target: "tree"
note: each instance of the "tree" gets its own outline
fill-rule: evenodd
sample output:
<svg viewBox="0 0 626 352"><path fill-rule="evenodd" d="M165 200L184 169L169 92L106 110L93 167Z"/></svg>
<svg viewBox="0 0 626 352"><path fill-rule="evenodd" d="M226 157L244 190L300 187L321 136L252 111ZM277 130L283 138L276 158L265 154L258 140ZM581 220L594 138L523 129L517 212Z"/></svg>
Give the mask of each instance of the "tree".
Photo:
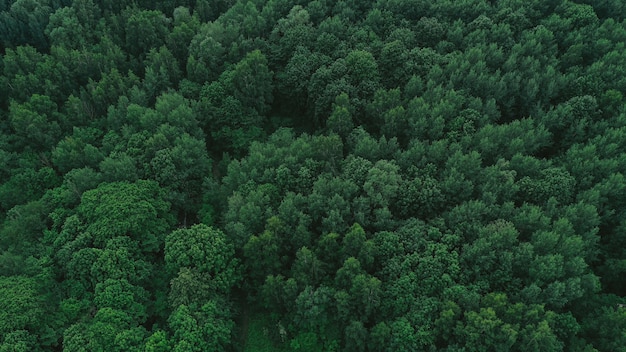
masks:
<svg viewBox="0 0 626 352"><path fill-rule="evenodd" d="M120 332L115 336L114 345L114 351L118 352L129 351L144 351L143 347L147 332L144 327L135 327Z"/></svg>
<svg viewBox="0 0 626 352"><path fill-rule="evenodd" d="M515 278L514 271L514 266L522 263L517 263L516 257L516 247L519 245L518 240L518 234L513 224L502 221L498 221L487 226L479 232L479 237L474 243L464 246L460 260L464 268L464 275L467 275L466 283L471 283L482 284L489 287L493 291L507 291L512 292L520 285L519 278Z"/></svg>
<svg viewBox="0 0 626 352"><path fill-rule="evenodd" d="M623 345L624 337L621 333L625 324L625 315L624 308L606 306L593 314L586 320L583 323L584 334L589 336L587 340L594 344L592 345L599 350L609 350L613 349L617 351L623 350Z"/></svg>
<svg viewBox="0 0 626 352"><path fill-rule="evenodd" d="M119 351L122 346L118 346L118 343L123 343L125 339L118 337L133 326L132 319L129 315L122 311L107 307L99 309L91 321L75 323L64 331L63 338L63 349L69 351L80 351L107 350Z"/></svg>
<svg viewBox="0 0 626 352"><path fill-rule="evenodd" d="M99 6L92 0L72 1L71 6L60 8L50 15L48 23L45 32L50 39L51 46L61 46L70 49L81 49L96 44L101 33L98 31L97 26L102 16L102 12Z"/></svg>
<svg viewBox="0 0 626 352"><path fill-rule="evenodd" d="M306 247L302 247L296 254L296 257L291 269L292 271L292 277L297 281L300 286L317 286L325 275L323 264L316 256L313 252Z"/></svg>
<svg viewBox="0 0 626 352"><path fill-rule="evenodd" d="M0 295L0 351L232 351L252 347L241 339L270 338L273 350L346 351L623 351L626 257L626 142L625 5L615 0L456 0L307 1L163 0L0 0L0 165Z"/></svg>
<svg viewBox="0 0 626 352"><path fill-rule="evenodd" d="M78 169L82 167L86 167L95 168L100 162L104 158L101 151L96 147L100 132L99 130L91 128L83 128L75 127L72 135L67 137L59 142L52 152L52 162L61 172L66 173L74 169Z"/></svg>
<svg viewBox="0 0 626 352"><path fill-rule="evenodd" d="M340 252L342 258L346 258L353 257L357 259L366 270L372 267L376 250L375 242L368 239L364 230L358 223L354 223L350 228L343 238L343 247Z"/></svg>
<svg viewBox="0 0 626 352"><path fill-rule="evenodd" d="M374 57L370 52L362 50L356 50L349 52L345 59L345 63L348 77L348 82L357 88L358 95L359 97L368 98L372 96L380 81L380 75L378 69L378 65Z"/></svg>
<svg viewBox="0 0 626 352"><path fill-rule="evenodd" d="M292 350L296 351L311 352L315 351L319 351L320 346L319 345L319 337L316 333L310 332L302 332L297 334L294 338L290 340L289 346Z"/></svg>
<svg viewBox="0 0 626 352"><path fill-rule="evenodd" d="M540 123L537 123L530 119L515 120L509 124L496 126L489 124L477 131L473 138L474 142L473 145L477 146L477 150L485 162L496 162L495 155L508 159L518 153L529 155L540 152L543 148L549 145L550 132Z"/></svg>
<svg viewBox="0 0 626 352"><path fill-rule="evenodd" d="M39 291L38 283L36 279L23 276L14 276L4 277L0 277L0 292L4 298L0 304L0 335L4 336L6 341L10 333L16 332L21 330L40 331L45 327L40 325L43 320L45 312L42 300Z"/></svg>
<svg viewBox="0 0 626 352"><path fill-rule="evenodd" d="M316 51L312 51L302 46L298 46L282 71L277 71L275 76L276 80L277 95L275 98L275 103L283 108L291 110L295 113L307 113L308 107L309 84L312 75L323 65L330 63L330 58ZM297 121L302 124L307 121Z"/></svg>
<svg viewBox="0 0 626 352"><path fill-rule="evenodd" d="M56 144L60 136L60 129L57 121L58 117L56 116L57 106L48 96L43 95L33 94L25 104L12 103L9 108L9 120L14 132L18 138L16 145L16 149L20 151L25 149L39 152L47 150L47 146Z"/></svg>
<svg viewBox="0 0 626 352"><path fill-rule="evenodd" d="M147 55L144 82L145 89L150 99L148 100L151 102L162 92L169 88L173 88L177 86L182 77L182 74L179 63L174 55L169 51L167 47L161 46L158 51L155 49L151 49Z"/></svg>
<svg viewBox="0 0 626 352"><path fill-rule="evenodd" d="M268 275L278 275L283 267L281 262L280 251L280 246L281 242L274 233L267 230L257 236L255 235L251 236L243 248L246 259L245 263L249 272L248 276L258 284L265 281Z"/></svg>
<svg viewBox="0 0 626 352"><path fill-rule="evenodd" d="M90 78L85 88L81 92L80 96L81 100L86 107L91 118L98 116L102 116L106 115L109 106L114 105L123 97L136 86L140 85L139 77L135 75L132 71L128 71L126 77L116 66L109 71L102 73L98 80ZM139 97L134 103L142 102L143 97ZM110 126L116 128L119 126Z"/></svg>
<svg viewBox="0 0 626 352"><path fill-rule="evenodd" d="M548 308L557 309L571 301L591 294L596 291L599 283L596 276L588 272L588 266L583 259L585 254L585 245L580 236L576 235L571 223L566 219L555 220L550 231L538 231L532 235L532 243L535 254L534 259L528 264L528 271L529 281L523 294L529 302L534 303L543 302ZM537 288L541 288L541 293L537 292Z"/></svg>
<svg viewBox="0 0 626 352"><path fill-rule="evenodd" d="M144 323L147 316L145 304L147 293L140 287L134 286L124 279L118 280L108 279L103 282L97 284L95 288L94 304L98 309L109 308L120 310L125 312L139 324Z"/></svg>
<svg viewBox="0 0 626 352"><path fill-rule="evenodd" d="M44 35L44 28L46 27L50 15L53 10L48 4L48 2L40 3L35 1L25 0L19 0L11 3L9 10L0 12L0 24L1 22L0 31L2 39L2 46L5 48L13 48L22 45L31 45L44 52L48 47L48 43Z"/></svg>
<svg viewBox="0 0 626 352"><path fill-rule="evenodd" d="M172 204L173 208L179 211L183 224L187 224L187 217L198 212L201 200L200 195L203 179L210 169L211 161L207 155L206 146L203 140L195 138L185 133L174 140L171 147L158 150L150 161L147 170L161 186L169 191L168 199Z"/></svg>
<svg viewBox="0 0 626 352"><path fill-rule="evenodd" d="M200 122L207 135L211 136L209 146L217 151L224 147L229 150L234 150L241 154L255 140L263 135L262 125L263 118L254 107L265 109L269 106L264 104L245 106L243 102L235 98L235 88L232 79L232 70L222 76L224 82L215 82L205 85L201 92L199 108L200 112L199 116L205 116ZM240 98L253 100L253 96L244 97L243 94L253 94L256 90L252 71L247 77L236 76L243 80L238 82L243 90L238 93ZM268 82L258 83L267 86Z"/></svg>
<svg viewBox="0 0 626 352"><path fill-rule="evenodd" d="M43 249L40 246L40 241L43 236L43 232L47 229L46 212L47 212L46 205L40 201L33 201L26 204L13 207L7 213L7 218L0 229L0 242L1 248L11 250L26 256L35 255Z"/></svg>
<svg viewBox="0 0 626 352"><path fill-rule="evenodd" d="M34 336L26 330L18 330L13 332L6 334L3 341L0 345L0 352L21 352L38 351L42 351L37 345L36 337Z"/></svg>
<svg viewBox="0 0 626 352"><path fill-rule="evenodd" d="M337 97L333 106L333 110L326 123L326 126L328 130L337 134L344 138L351 132L354 127L351 115L351 108L347 94L343 93Z"/></svg>
<svg viewBox="0 0 626 352"><path fill-rule="evenodd" d="M93 235L94 245L101 247L110 239L117 236L127 235L139 241L143 252L156 252L160 250L164 239L164 234L172 224L171 216L168 212L169 204L163 200L164 193L155 182L139 180L134 183L123 182L109 183L103 183L95 189L88 191L83 194L81 203L78 208L78 213L84 220L87 225L86 230Z"/></svg>
<svg viewBox="0 0 626 352"><path fill-rule="evenodd" d="M219 22L201 24L196 32L191 39L188 49L189 56L179 58L183 60L187 59L186 70L190 80L199 84L203 84L218 78L220 73L223 72L223 67L230 44L234 40L233 36L236 34L229 31Z"/></svg>
<svg viewBox="0 0 626 352"><path fill-rule="evenodd" d="M399 214L404 217L418 216L421 219L426 219L435 216L438 212L442 210L445 203L445 197L444 192L440 189L440 184L437 180L430 176L419 176L411 180L404 180L401 184L406 191L400 195L395 208L399 208Z"/></svg>
<svg viewBox="0 0 626 352"><path fill-rule="evenodd" d="M171 350L171 347L166 334L163 330L157 330L146 339L145 346L145 352L165 352Z"/></svg>
<svg viewBox="0 0 626 352"><path fill-rule="evenodd" d="M408 320L403 317L395 320L391 323L389 327L391 331L389 338L389 345L386 347L388 351L401 351L405 352L412 351L419 348L416 341L415 331Z"/></svg>
<svg viewBox="0 0 626 352"><path fill-rule="evenodd" d="M334 291L331 287L322 286L315 288L310 286L306 286L297 297L295 302L294 321L295 326L299 331L316 333L319 336L323 336L327 333L332 334L335 327L331 325L331 315L332 300Z"/></svg>
<svg viewBox="0 0 626 352"><path fill-rule="evenodd" d="M597 119L599 112L598 102L594 97L587 95L583 96L577 96L570 99L566 102L557 106L556 108L545 115L544 120L546 126L554 136L557 146L561 148L566 148L576 143L580 143L589 138L592 131L592 121Z"/></svg>
<svg viewBox="0 0 626 352"><path fill-rule="evenodd" d="M272 89L273 73L267 66L267 58L258 49L250 53L242 60L236 64L232 70L227 72L223 77L224 83L227 91L247 109L254 109L260 116L264 116L268 112L273 100Z"/></svg>
<svg viewBox="0 0 626 352"><path fill-rule="evenodd" d="M179 270L177 275L170 282L169 302L171 307L177 307L184 305L190 307L197 307L210 299L215 293L215 285L212 281L212 277L208 273L203 273L195 269L184 267Z"/></svg>
<svg viewBox="0 0 626 352"><path fill-rule="evenodd" d="M382 283L377 277L372 277L362 274L356 276L353 281L350 293L351 298L358 302L353 317L357 318L361 321L368 321L377 315L381 303L382 295Z"/></svg>
<svg viewBox="0 0 626 352"><path fill-rule="evenodd" d="M270 38L274 45L272 47L272 53L277 65L286 63L291 56L300 48L310 47L315 38L315 33L310 20L310 16L308 10L299 5L295 5L290 9L288 14L283 18L279 18L271 33Z"/></svg>
<svg viewBox="0 0 626 352"><path fill-rule="evenodd" d="M368 177L363 186L365 191L375 205L383 206L387 206L394 201L398 191L401 180L396 163L380 159L368 173Z"/></svg>
<svg viewBox="0 0 626 352"><path fill-rule="evenodd" d="M125 10L126 23L125 24L125 41L128 52L136 56L145 55L149 52L151 48L157 48L164 44L164 40L169 32L169 19L164 16L161 12L157 11L142 10L129 8Z"/></svg>
<svg viewBox="0 0 626 352"><path fill-rule="evenodd" d="M210 284L215 292L226 295L240 280L237 261L234 257L234 248L227 240L223 232L203 224L199 224L187 229L179 229L169 234L165 240L165 261L167 270L175 276L181 269L186 268L204 275L208 275L211 279Z"/></svg>
<svg viewBox="0 0 626 352"><path fill-rule="evenodd" d="M344 181L338 178L328 180L321 176L315 183L313 187L313 192L309 197L309 210L313 221L321 221L321 226L322 232L344 231L348 228L348 224L352 221L350 207L348 200L352 199L356 191L356 187L348 181Z"/></svg>
<svg viewBox="0 0 626 352"><path fill-rule="evenodd" d="M408 51L404 44L399 39L385 44L381 52L378 61L380 65L381 79L384 85L388 88L394 88L402 86L406 83L407 71Z"/></svg>
<svg viewBox="0 0 626 352"><path fill-rule="evenodd" d="M567 171L560 168L548 168L540 171L540 180L533 180L526 176L519 181L520 185L520 193L525 201L532 202L541 199L549 199L554 196L561 204L567 204L572 201L573 193L575 188L576 180Z"/></svg>
<svg viewBox="0 0 626 352"><path fill-rule="evenodd" d="M155 273L153 264L147 261L150 257L143 256L139 244L124 235L109 240L103 250L88 248L78 250L76 254L86 253L77 257L79 268L90 267L90 273L88 277L91 286L86 287L92 289L102 305L109 304L108 306L118 309L124 309L135 319L142 321L146 318L145 307L147 300L147 293L143 289L149 290L159 288L159 275ZM110 296L120 295L120 299L125 298L121 301L117 301ZM68 271L74 270L69 266ZM89 259L93 260L87 263Z"/></svg>
<svg viewBox="0 0 626 352"><path fill-rule="evenodd" d="M181 68L186 68L183 64L189 57L189 50L190 44L195 35L199 32L200 26L200 21L198 16L190 16L189 8L181 6L175 9L173 13L174 26L166 39L166 44L169 50L177 61L181 64ZM199 1L195 8L197 9L202 2L203 1Z"/></svg>
<svg viewBox="0 0 626 352"><path fill-rule="evenodd" d="M211 300L203 305L198 311L191 311L187 306L183 305L179 306L170 316L168 320L169 326L173 332L173 351L203 351L207 350L216 351L228 351L233 335L234 323L231 319L230 312L222 306L218 306L218 302Z"/></svg>
<svg viewBox="0 0 626 352"><path fill-rule="evenodd" d="M495 311L490 308L481 308L480 312L469 312L467 315L467 324L463 329L459 329L465 336L465 343L470 346L470 351L479 351L486 348L490 348L508 350L512 348L517 339L518 333L513 325L502 322L496 315Z"/></svg>
<svg viewBox="0 0 626 352"><path fill-rule="evenodd" d="M361 322L353 321L345 328L345 342L346 340L345 350L358 352L359 351L365 351L367 344L368 332Z"/></svg>
<svg viewBox="0 0 626 352"><path fill-rule="evenodd" d="M104 182L117 182L121 181L134 182L138 179L138 172L135 160L126 153L124 152L118 153L114 152L102 160L99 165L99 170L101 171Z"/></svg>
<svg viewBox="0 0 626 352"><path fill-rule="evenodd" d="M296 298L299 293L298 285L293 278L286 279L280 275L269 275L261 286L260 295L262 302L264 308L269 309L274 312L292 312L294 308Z"/></svg>

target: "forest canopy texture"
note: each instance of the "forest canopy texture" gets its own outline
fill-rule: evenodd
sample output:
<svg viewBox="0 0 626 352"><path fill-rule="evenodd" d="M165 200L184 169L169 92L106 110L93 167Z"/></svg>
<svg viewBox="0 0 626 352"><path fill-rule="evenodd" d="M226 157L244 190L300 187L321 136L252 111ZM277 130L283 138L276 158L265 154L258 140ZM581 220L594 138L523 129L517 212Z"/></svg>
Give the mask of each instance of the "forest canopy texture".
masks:
<svg viewBox="0 0 626 352"><path fill-rule="evenodd" d="M619 0L315 0L166 0L0 0L0 259L0 352L319 351L443 352L522 351L626 352L626 4Z"/></svg>

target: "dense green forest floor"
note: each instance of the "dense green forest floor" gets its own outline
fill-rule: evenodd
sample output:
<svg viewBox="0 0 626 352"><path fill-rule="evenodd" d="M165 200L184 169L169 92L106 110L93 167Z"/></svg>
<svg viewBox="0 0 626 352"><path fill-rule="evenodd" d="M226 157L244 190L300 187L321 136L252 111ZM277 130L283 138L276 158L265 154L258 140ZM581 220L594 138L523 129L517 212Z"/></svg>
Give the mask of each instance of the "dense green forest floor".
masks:
<svg viewBox="0 0 626 352"><path fill-rule="evenodd" d="M626 351L626 3L618 0L397 0L358 1L242 0L0 0L0 293L0 352L77 351L257 351L477 351Z"/></svg>

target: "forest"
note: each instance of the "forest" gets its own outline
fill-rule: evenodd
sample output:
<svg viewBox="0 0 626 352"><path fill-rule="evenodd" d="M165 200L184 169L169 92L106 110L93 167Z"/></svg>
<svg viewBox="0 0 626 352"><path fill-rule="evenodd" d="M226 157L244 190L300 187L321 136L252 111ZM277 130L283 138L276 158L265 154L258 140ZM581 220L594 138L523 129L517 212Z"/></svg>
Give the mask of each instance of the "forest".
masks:
<svg viewBox="0 0 626 352"><path fill-rule="evenodd" d="M519 351L626 352L626 2L619 0L63 0L0 0L0 277L0 352L190 352L219 351L474 352Z"/></svg>

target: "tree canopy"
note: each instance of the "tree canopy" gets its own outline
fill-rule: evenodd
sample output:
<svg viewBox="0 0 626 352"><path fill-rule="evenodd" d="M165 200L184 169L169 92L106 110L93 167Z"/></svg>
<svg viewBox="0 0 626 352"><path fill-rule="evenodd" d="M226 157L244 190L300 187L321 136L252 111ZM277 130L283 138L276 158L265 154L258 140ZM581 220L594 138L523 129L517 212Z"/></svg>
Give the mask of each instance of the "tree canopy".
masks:
<svg viewBox="0 0 626 352"><path fill-rule="evenodd" d="M618 0L589 1L383 0L376 1L208 0L160 1L62 0L0 0L0 164L0 351L582 351L626 351L626 79L626 6Z"/></svg>

